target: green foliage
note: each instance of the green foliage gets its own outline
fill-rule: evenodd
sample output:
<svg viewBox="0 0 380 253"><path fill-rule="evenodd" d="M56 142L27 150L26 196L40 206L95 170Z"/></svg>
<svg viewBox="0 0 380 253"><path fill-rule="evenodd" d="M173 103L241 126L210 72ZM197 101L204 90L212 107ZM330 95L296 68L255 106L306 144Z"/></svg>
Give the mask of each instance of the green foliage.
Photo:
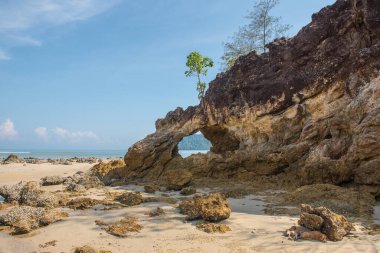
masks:
<svg viewBox="0 0 380 253"><path fill-rule="evenodd" d="M281 18L269 15L272 9L279 4L279 0L259 0L254 6L252 11L250 11L246 17L250 23L242 27L235 33L230 42L224 43L224 54L222 57L226 70L233 66L236 60L241 56L247 54L252 51L256 51L258 53L266 53L266 49L265 45L277 38L283 36L289 30L290 26L281 24Z"/></svg>
<svg viewBox="0 0 380 253"><path fill-rule="evenodd" d="M214 63L211 59L207 57L203 57L199 52L191 52L187 57L187 59L186 66L190 69L185 72L185 75L188 77L194 76L197 77L197 85L198 97L201 102L202 102L206 88L206 83L201 81L201 75L206 76L209 68L213 67Z"/></svg>

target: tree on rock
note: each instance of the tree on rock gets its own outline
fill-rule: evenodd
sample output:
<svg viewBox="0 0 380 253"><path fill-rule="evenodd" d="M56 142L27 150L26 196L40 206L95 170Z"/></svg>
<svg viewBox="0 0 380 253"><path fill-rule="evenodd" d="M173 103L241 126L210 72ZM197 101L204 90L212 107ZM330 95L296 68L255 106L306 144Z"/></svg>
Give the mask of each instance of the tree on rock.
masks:
<svg viewBox="0 0 380 253"><path fill-rule="evenodd" d="M224 54L222 58L226 69L231 68L237 59L241 56L247 54L252 51L255 51L259 53L265 53L266 49L265 45L273 40L282 36L289 30L290 26L281 24L281 18L269 15L272 9L279 4L279 0L259 0L254 6L252 11L250 11L246 17L250 22L246 25L240 28L238 32L233 35L231 42L224 43Z"/></svg>
<svg viewBox="0 0 380 253"><path fill-rule="evenodd" d="M213 67L214 63L213 62L210 58L202 56L199 52L191 52L187 57L187 59L186 66L190 69L185 72L185 75L188 77L193 76L197 77L197 86L196 90L198 91L198 98L200 101L204 110L205 110L204 97L205 92L206 88L206 83L201 81L201 75L206 76L209 68Z"/></svg>

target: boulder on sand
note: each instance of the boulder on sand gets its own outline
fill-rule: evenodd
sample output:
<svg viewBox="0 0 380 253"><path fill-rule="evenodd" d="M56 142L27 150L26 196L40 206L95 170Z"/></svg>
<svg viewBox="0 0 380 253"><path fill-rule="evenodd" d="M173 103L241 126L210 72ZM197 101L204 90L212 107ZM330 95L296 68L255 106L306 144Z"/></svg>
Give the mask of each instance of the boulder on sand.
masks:
<svg viewBox="0 0 380 253"><path fill-rule="evenodd" d="M143 227L138 223L138 219L135 217L125 217L115 223L109 224L103 221L96 221L96 224L99 226L109 234L119 237L125 237L131 232L139 232Z"/></svg>
<svg viewBox="0 0 380 253"><path fill-rule="evenodd" d="M60 176L48 176L41 179L41 184L42 186L46 186L59 185L64 183L65 182L65 178Z"/></svg>
<svg viewBox="0 0 380 253"><path fill-rule="evenodd" d="M128 206L133 206L138 205L142 203L143 199L142 195L140 193L130 192L126 192L120 195L115 198L115 201L117 201Z"/></svg>
<svg viewBox="0 0 380 253"><path fill-rule="evenodd" d="M207 196L203 197L196 195L191 199L185 200L179 204L179 208L181 213L187 215L188 220L202 219L206 221L217 222L229 218L231 213L231 209L228 202L224 196L219 193L212 193Z"/></svg>
<svg viewBox="0 0 380 253"><path fill-rule="evenodd" d="M76 198L71 200L67 203L67 207L68 207L75 210L82 210L91 208L97 205L103 204L104 202L105 201L90 198L84 197L80 197L82 198Z"/></svg>
<svg viewBox="0 0 380 253"><path fill-rule="evenodd" d="M11 154L2 162L6 164L15 163L22 163L23 161L23 159L19 158L17 155Z"/></svg>
<svg viewBox="0 0 380 253"><path fill-rule="evenodd" d="M67 213L62 212L53 210L47 210L43 208L26 206L21 206L12 208L9 212L5 214L0 216L0 225L10 226L13 234L24 234L29 232L40 227L46 226L50 224L58 221L63 218L68 217Z"/></svg>
<svg viewBox="0 0 380 253"><path fill-rule="evenodd" d="M0 195L4 197L6 202L17 201L21 205L26 205L34 207L38 207L53 208L58 207L61 203L63 201L62 196L58 195L42 190L40 186L37 182L31 181L26 183L22 182L17 184L9 186L4 186L0 187Z"/></svg>
<svg viewBox="0 0 380 253"><path fill-rule="evenodd" d="M58 196L46 191L42 190L37 182L31 181L32 182L27 182L22 188L20 193L19 204L22 205L26 205L36 207L54 208L59 206L60 204L60 199Z"/></svg>
<svg viewBox="0 0 380 253"><path fill-rule="evenodd" d="M22 189L25 184L24 182L20 182L14 185L8 185L0 186L0 195L4 198L6 202L11 202L16 201L18 202L20 198L20 193Z"/></svg>
<svg viewBox="0 0 380 253"><path fill-rule="evenodd" d="M325 207L312 208L311 206L307 205L301 205L301 219L299 220L299 224L311 230L318 230L327 236L328 239L332 241L338 241L342 240L344 236L348 234L353 228L352 224L343 216L335 213L331 211ZM320 224L322 219L324 223ZM317 215L321 218L316 218Z"/></svg>

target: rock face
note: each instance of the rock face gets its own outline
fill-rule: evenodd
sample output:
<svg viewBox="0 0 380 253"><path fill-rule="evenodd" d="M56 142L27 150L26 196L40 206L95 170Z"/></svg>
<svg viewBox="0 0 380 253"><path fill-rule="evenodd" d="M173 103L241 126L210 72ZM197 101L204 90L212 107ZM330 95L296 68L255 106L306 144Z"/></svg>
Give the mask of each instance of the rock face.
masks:
<svg viewBox="0 0 380 253"><path fill-rule="evenodd" d="M258 55L254 52L240 58L230 70L217 76L211 83L205 97L205 112L201 106L190 107L185 110L178 108L156 122L156 132L133 145L124 158L126 166L113 176L133 180L166 182L168 171L188 169L194 178L205 177L259 181L264 179L282 185L303 185L317 183L343 184L350 183L379 187L380 179L380 86L380 2L376 0L337 0L335 4L327 7L312 16L312 22L300 30L296 36L289 39L281 38L268 45L269 53ZM212 144L211 153L183 158L178 154L178 143L185 137L200 131Z"/></svg>
<svg viewBox="0 0 380 253"><path fill-rule="evenodd" d="M107 163L101 162L92 167L90 171L90 174L99 178L102 182L106 184L110 184L110 178L109 174L110 176L113 170L120 168L123 168L125 165L124 161L120 160L114 160Z"/></svg>
<svg viewBox="0 0 380 253"><path fill-rule="evenodd" d="M192 177L192 173L187 170L171 170L166 173L167 185L167 189L170 190L176 190L174 191L180 190L186 186L191 182Z"/></svg>
<svg viewBox="0 0 380 253"><path fill-rule="evenodd" d="M311 230L321 232L326 235L329 240L334 241L339 241L352 230L353 226L344 216L337 214L324 207L313 208L308 205L301 205L301 216L299 222L300 225L305 227Z"/></svg>

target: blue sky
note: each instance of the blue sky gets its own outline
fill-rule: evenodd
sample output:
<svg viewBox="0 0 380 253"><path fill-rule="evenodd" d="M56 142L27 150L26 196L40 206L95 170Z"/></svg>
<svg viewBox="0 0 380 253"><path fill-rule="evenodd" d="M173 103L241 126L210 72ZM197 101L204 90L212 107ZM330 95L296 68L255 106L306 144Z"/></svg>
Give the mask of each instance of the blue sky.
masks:
<svg viewBox="0 0 380 253"><path fill-rule="evenodd" d="M87 149L124 149L153 131L155 120L178 106L185 107L198 103L193 80L184 76L186 56L192 51L199 51L218 62L223 52L222 42L227 40L238 28L247 22L244 17L254 4L253 0L118 0L0 0L0 149L22 148ZM292 25L289 35L295 35L300 28L310 22L312 14L328 4L332 4L334 0L282 0L272 14L282 16L283 22ZM219 71L219 65L209 72L208 81L212 80Z"/></svg>

